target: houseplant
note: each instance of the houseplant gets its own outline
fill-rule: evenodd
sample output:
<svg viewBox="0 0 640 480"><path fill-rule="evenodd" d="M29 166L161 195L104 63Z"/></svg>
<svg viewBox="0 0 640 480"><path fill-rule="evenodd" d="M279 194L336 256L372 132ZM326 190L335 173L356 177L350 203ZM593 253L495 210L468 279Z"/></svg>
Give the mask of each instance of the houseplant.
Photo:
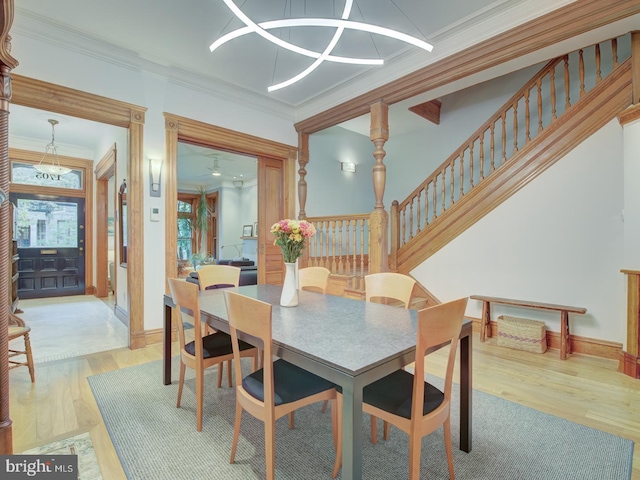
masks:
<svg viewBox="0 0 640 480"><path fill-rule="evenodd" d="M305 241L316 233L315 227L310 223L304 220L299 221L290 219L283 219L271 226L270 232L276 237L273 243L281 248L285 265L285 277L281 296L280 305L285 306L296 306L298 303L298 294L296 272L296 263L298 258L302 255L302 251L305 246Z"/></svg>
<svg viewBox="0 0 640 480"><path fill-rule="evenodd" d="M202 251L207 249L203 247L203 242L206 247L206 237L209 230L211 217L213 213L209 204L206 192L202 187L198 191L199 197L196 203L194 211L194 220L192 228L193 228L195 240L195 251L193 252L194 256L198 254L197 261L200 261L207 254Z"/></svg>

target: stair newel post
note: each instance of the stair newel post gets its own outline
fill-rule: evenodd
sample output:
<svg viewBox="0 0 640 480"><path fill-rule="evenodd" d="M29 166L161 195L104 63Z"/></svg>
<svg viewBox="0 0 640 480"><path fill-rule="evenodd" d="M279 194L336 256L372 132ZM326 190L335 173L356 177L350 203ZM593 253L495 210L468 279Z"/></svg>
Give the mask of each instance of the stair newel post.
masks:
<svg viewBox="0 0 640 480"><path fill-rule="evenodd" d="M8 294L9 266L8 256L10 211L8 202L4 202L0 208L0 245L4 250L5 261L0 261L0 314L0 454L13 454L12 423L10 418L8 352L8 326L9 298ZM1 10L0 21L0 188L8 196L9 188L9 169L8 142L9 110L11 99L11 70L19 64L11 55L11 39L9 32L13 21L14 11L14 0L3 0L0 6Z"/></svg>
<svg viewBox="0 0 640 480"><path fill-rule="evenodd" d="M395 199L392 203L390 210L390 239L391 245L390 245L389 268L392 272L397 272L397 252L400 245L399 226L399 216L398 212L399 206L399 202Z"/></svg>
<svg viewBox="0 0 640 480"><path fill-rule="evenodd" d="M370 138L375 146L374 155L376 162L373 168L373 183L375 198L374 210L370 216L369 261L369 273L383 272L388 270L388 215L384 208L383 199L386 180L386 167L383 162L386 153L383 147L389 137L388 122L388 105L380 100L370 106L371 117Z"/></svg>
<svg viewBox="0 0 640 480"><path fill-rule="evenodd" d="M298 132L298 163L300 167L298 171L299 178L298 183L299 212L298 217L299 220L306 219L306 210L305 212L307 196L306 167L309 161L309 134Z"/></svg>
<svg viewBox="0 0 640 480"><path fill-rule="evenodd" d="M299 208L298 219L301 220L306 219L306 211L305 211L307 196L307 187L306 176L307 172L305 168L309 161L309 134L298 132L298 162L299 166L298 173L299 177L298 184L298 192ZM304 249L301 257L299 260L299 267L302 268L310 266L310 241L308 246Z"/></svg>

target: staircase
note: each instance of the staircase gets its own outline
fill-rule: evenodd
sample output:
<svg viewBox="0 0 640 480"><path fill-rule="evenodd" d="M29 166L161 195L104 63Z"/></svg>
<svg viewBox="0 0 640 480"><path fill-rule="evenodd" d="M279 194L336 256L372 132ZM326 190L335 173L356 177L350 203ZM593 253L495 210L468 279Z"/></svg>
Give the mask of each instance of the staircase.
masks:
<svg viewBox="0 0 640 480"><path fill-rule="evenodd" d="M516 93L402 202L394 201L390 210L390 270L407 274L535 178L615 117L632 103L632 70L630 54L630 34L569 53L550 61ZM361 298L364 286L363 279L368 270L369 234L368 214L358 215L308 218L316 227L318 234L306 254L306 265L321 265L331 270L330 293ZM414 296L420 305L440 303L423 285L416 284ZM619 61L619 50L623 53L624 61Z"/></svg>
<svg viewBox="0 0 640 480"><path fill-rule="evenodd" d="M618 39L612 39L551 61L508 101L402 202L393 201L390 213L391 243L390 270L408 273L539 175L612 119L632 103L632 82L631 59L618 63ZM606 77L602 72L604 64L611 66ZM611 56L604 61L601 53L605 49Z"/></svg>

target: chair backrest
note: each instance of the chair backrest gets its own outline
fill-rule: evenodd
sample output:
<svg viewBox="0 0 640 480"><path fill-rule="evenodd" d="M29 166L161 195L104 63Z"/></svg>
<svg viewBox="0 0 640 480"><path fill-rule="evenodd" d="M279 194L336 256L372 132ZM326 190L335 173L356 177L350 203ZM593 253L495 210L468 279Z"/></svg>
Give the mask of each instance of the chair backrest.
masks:
<svg viewBox="0 0 640 480"><path fill-rule="evenodd" d="M324 267L315 266L317 267L307 267L298 270L298 287L305 290L318 291L324 294L326 293L328 278L330 274L330 270Z"/></svg>
<svg viewBox="0 0 640 480"><path fill-rule="evenodd" d="M366 301L371 301L372 298L387 298L397 300L403 302L405 308L409 308L414 285L417 282L412 277L402 274L390 272L382 272L365 276L365 289Z"/></svg>
<svg viewBox="0 0 640 480"><path fill-rule="evenodd" d="M208 287L215 285L233 286L237 287L239 283L241 268L225 265L207 265L199 267L197 271L199 281L200 289L204 290Z"/></svg>
<svg viewBox="0 0 640 480"><path fill-rule="evenodd" d="M224 290L224 295L228 316L228 320L232 339L236 385L238 388L242 383L241 360L238 339L238 332L242 332L256 339L261 339L264 357L263 375L264 387L264 404L274 406L274 390L272 360L272 327L271 318L272 308L271 304L260 301L230 290Z"/></svg>
<svg viewBox="0 0 640 480"><path fill-rule="evenodd" d="M457 347L468 299L466 296L460 299L423 309L418 312L417 342L416 343L414 388L412 410L412 418L421 417L423 401L418 399L422 399L424 395L424 380L425 376L424 365L424 357L427 350L431 347L445 344L450 342L450 347L446 369L444 391L445 401L449 401L451 397L451 390Z"/></svg>
<svg viewBox="0 0 640 480"><path fill-rule="evenodd" d="M187 310L189 315L193 316L194 324L194 332L195 354L196 358L203 358L202 353L202 337L201 322L199 300L199 289L196 284L177 278L169 278L168 281L173 303L177 306L173 310L173 318L177 325L180 348L184 349L186 342L182 313L182 309Z"/></svg>

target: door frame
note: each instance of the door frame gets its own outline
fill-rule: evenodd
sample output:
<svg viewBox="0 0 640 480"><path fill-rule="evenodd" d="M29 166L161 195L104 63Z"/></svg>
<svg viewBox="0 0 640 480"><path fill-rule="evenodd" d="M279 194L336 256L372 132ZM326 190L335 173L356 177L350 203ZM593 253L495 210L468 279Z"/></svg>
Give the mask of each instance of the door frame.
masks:
<svg viewBox="0 0 640 480"><path fill-rule="evenodd" d="M108 219L109 205L109 198L108 185L110 178L115 176L117 160L117 150L115 142L112 147L105 153L94 169L96 181L96 275L95 297L102 298L108 297L109 289L107 284L108 272L108 223L102 220ZM117 188L115 178L113 184L113 211L116 212L116 202ZM113 292L117 291L116 278L111 279ZM114 250L116 247L115 237L117 238L114 230Z"/></svg>
<svg viewBox="0 0 640 480"><path fill-rule="evenodd" d="M79 158L59 155L58 158L61 165L83 172L83 188L79 190L55 187L28 185L16 183L10 183L10 193L35 194L65 197L84 198L85 204L85 294L93 294L95 290L93 283L93 257L94 253L93 230L93 161ZM37 165L42 157L42 152L37 152L13 148L9 148L9 158L10 178L12 178L12 162L16 161L27 164Z"/></svg>
<svg viewBox="0 0 640 480"><path fill-rule="evenodd" d="M165 292L169 292L167 279L177 277L177 213L176 209L177 199L177 169L178 141L184 141L194 143L207 147L226 150L242 154L255 156L259 159L266 157L282 161L284 173L284 188L283 195L284 215L292 219L295 214L295 176L298 151L296 147L216 126L165 112L165 139L166 157L165 208L166 212L165 229ZM258 262L258 283L264 283L265 275L265 262ZM258 248L260 249L268 239L261 232L258 236ZM258 203L258 219L262 209Z"/></svg>
<svg viewBox="0 0 640 480"><path fill-rule="evenodd" d="M129 238L137 238L129 247L131 261L127 264L127 286L129 302L128 310L129 322L129 346L133 349L145 347L147 342L144 326L144 227L143 223L144 197L144 181L148 178L143 175L144 171L143 156L143 136L146 108L74 89L11 73L12 83L12 94L11 103L60 114L67 115L125 128L129 130L128 160L129 220L128 224Z"/></svg>

